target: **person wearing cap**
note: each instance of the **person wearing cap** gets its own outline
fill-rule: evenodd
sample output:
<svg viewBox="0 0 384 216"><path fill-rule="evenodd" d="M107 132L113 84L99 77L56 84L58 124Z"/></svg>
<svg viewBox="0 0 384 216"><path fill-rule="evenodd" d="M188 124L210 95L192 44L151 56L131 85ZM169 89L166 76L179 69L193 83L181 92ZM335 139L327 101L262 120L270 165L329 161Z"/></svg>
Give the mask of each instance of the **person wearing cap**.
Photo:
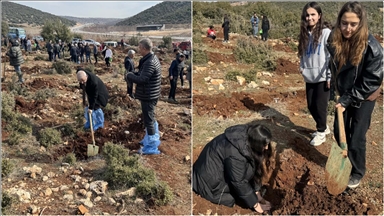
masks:
<svg viewBox="0 0 384 216"><path fill-rule="evenodd" d="M13 66L14 66L15 71L17 74L19 79L18 82L23 83L24 83L23 74L20 68L20 65L24 63L24 61L18 40L14 39L12 39L10 40L11 46L6 55L9 56L10 60L10 65Z"/></svg>
<svg viewBox="0 0 384 216"><path fill-rule="evenodd" d="M183 74L184 63L183 62L185 59L185 57L183 53L181 53L180 52L179 57L172 61L171 65L169 69L169 78L171 86L168 99L168 102L173 103L178 103L175 98L176 90L177 86L177 82L178 76Z"/></svg>
<svg viewBox="0 0 384 216"><path fill-rule="evenodd" d="M104 115L101 108L103 108L107 105L109 96L108 91L105 85L101 79L97 76L91 72L86 69L78 68L76 73L77 77L80 87L83 91L83 105L86 106L86 95L88 102L88 107L86 108L87 112L91 114L95 112L102 115L102 119L104 119ZM85 128L89 128L86 125ZM95 131L98 128L94 128Z"/></svg>
<svg viewBox="0 0 384 216"><path fill-rule="evenodd" d="M125 56L124 62L124 66L126 70L126 72L124 76L124 79L127 83L127 92L128 96L132 99L134 99L133 90L133 85L132 81L128 80L127 77L128 72L135 72L134 64L133 60L135 52L134 50L129 50L126 57Z"/></svg>

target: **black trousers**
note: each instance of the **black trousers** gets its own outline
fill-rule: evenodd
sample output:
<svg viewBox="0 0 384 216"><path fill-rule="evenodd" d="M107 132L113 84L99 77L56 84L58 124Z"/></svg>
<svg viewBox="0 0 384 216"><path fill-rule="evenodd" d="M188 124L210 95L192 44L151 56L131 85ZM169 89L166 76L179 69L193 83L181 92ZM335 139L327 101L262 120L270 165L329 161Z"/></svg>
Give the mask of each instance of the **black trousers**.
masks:
<svg viewBox="0 0 384 216"><path fill-rule="evenodd" d="M132 97L133 93L133 82L131 81L127 81L127 94L131 95Z"/></svg>
<svg viewBox="0 0 384 216"><path fill-rule="evenodd" d="M170 90L168 99L169 98L175 99L175 95L177 86L177 78L173 77L172 81L171 79L170 82L171 87Z"/></svg>
<svg viewBox="0 0 384 216"><path fill-rule="evenodd" d="M182 86L184 86L184 77L182 76L184 76L183 72L180 72L179 77L180 75L181 85Z"/></svg>
<svg viewBox="0 0 384 216"><path fill-rule="evenodd" d="M94 54L95 62L95 63L99 62L97 60L97 54Z"/></svg>
<svg viewBox="0 0 384 216"><path fill-rule="evenodd" d="M316 127L318 132L324 132L326 129L327 115L327 111L328 103L330 95L330 91L327 87L327 83L325 80L324 82L316 83L306 83L306 87L307 105L310 112L316 123Z"/></svg>
<svg viewBox="0 0 384 216"><path fill-rule="evenodd" d="M350 106L344 111L343 115L345 127L346 139L348 146L348 156L351 162L352 166L351 176L357 179L361 179L365 175L366 169L366 134L370 126L371 117L376 101L365 101L361 103L360 108ZM336 114L334 124L334 135L338 143L339 141L339 136L338 119Z"/></svg>
<svg viewBox="0 0 384 216"><path fill-rule="evenodd" d="M267 41L268 35L268 30L263 30L262 33L262 40Z"/></svg>
<svg viewBox="0 0 384 216"><path fill-rule="evenodd" d="M154 124L156 120L155 117L155 108L157 104L158 100L158 99L154 100L151 100L147 101L141 100L141 105L143 116L144 124L146 128L148 135L154 135L155 133L155 131Z"/></svg>
<svg viewBox="0 0 384 216"><path fill-rule="evenodd" d="M229 28L224 28L224 40L227 41L229 40Z"/></svg>
<svg viewBox="0 0 384 216"><path fill-rule="evenodd" d="M106 58L105 59L106 64L109 68L110 64L110 58L108 57Z"/></svg>

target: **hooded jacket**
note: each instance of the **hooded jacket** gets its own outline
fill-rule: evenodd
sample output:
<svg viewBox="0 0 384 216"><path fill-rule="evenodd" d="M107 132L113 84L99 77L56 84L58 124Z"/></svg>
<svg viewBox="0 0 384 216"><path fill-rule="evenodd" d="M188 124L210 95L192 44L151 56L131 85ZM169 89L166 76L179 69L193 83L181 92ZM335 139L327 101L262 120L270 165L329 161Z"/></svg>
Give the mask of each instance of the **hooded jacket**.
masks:
<svg viewBox="0 0 384 216"><path fill-rule="evenodd" d="M303 55L300 59L300 68L302 72L302 77L303 75L305 83L317 83L331 80L331 72L329 68L329 60L330 56L328 51L326 47L328 38L331 30L327 28L322 29L322 34L319 40L317 47L313 47L313 37L311 33L309 33L309 37L308 46Z"/></svg>
<svg viewBox="0 0 384 216"><path fill-rule="evenodd" d="M179 74L182 72L184 65L184 64L179 58L175 58L177 59L173 60L169 69L169 76L173 76L176 80L177 79Z"/></svg>
<svg viewBox="0 0 384 216"><path fill-rule="evenodd" d="M161 66L159 60L156 55L152 51L140 59L138 69L139 67L139 72L136 74L131 72L127 74L127 79L137 84L136 87L135 98L147 101L152 100L156 100L160 97L161 91Z"/></svg>
<svg viewBox="0 0 384 216"><path fill-rule="evenodd" d="M235 197L240 198L251 209L258 201L253 181L255 170L254 161L248 148L247 133L248 125L237 125L226 129L224 133L215 138L206 145L193 166L193 190L204 198L214 203L229 206L233 206L235 202Z"/></svg>
<svg viewBox="0 0 384 216"><path fill-rule="evenodd" d="M10 57L10 65L13 66L19 66L24 63L24 58L23 60L22 52L20 48L19 43L15 40L16 41L11 41L12 47L10 47L10 48L6 54L6 55Z"/></svg>
<svg viewBox="0 0 384 216"><path fill-rule="evenodd" d="M334 79L337 79L334 82L340 95L339 102L342 106L346 108L351 105L358 108L362 102L366 100L370 96L379 88L383 81L383 47L370 33L368 37L368 44L363 54L363 57L358 66L353 66L349 61L341 67L340 72L336 72L337 67L339 64L335 59L335 49L332 45L332 32L328 42L327 47L331 57L330 68L331 66Z"/></svg>

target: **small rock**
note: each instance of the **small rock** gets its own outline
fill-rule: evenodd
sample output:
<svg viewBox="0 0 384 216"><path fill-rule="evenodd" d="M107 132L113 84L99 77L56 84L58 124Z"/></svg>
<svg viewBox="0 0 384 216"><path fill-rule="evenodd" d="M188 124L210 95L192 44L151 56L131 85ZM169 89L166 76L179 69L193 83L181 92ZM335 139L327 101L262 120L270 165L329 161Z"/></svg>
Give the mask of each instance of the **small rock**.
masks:
<svg viewBox="0 0 384 216"><path fill-rule="evenodd" d="M188 155L187 156L186 155L184 159L187 163L190 159L190 156Z"/></svg>
<svg viewBox="0 0 384 216"><path fill-rule="evenodd" d="M81 181L81 177L78 175L73 175L69 176L74 180L76 181L74 182L80 182Z"/></svg>
<svg viewBox="0 0 384 216"><path fill-rule="evenodd" d="M220 85L224 83L224 80L222 79L211 79L210 82L212 85Z"/></svg>
<svg viewBox="0 0 384 216"><path fill-rule="evenodd" d="M108 182L104 181L95 181L91 183L90 184L90 190L94 191L97 195L104 195L106 190L107 190L107 188Z"/></svg>
<svg viewBox="0 0 384 216"><path fill-rule="evenodd" d="M213 91L214 89L215 88L209 87L208 86L208 91Z"/></svg>
<svg viewBox="0 0 384 216"><path fill-rule="evenodd" d="M79 209L80 214L84 215L86 213L90 211L85 207L86 206L81 205L78 207L78 211Z"/></svg>
<svg viewBox="0 0 384 216"><path fill-rule="evenodd" d="M221 83L219 86L219 90L225 90L225 88Z"/></svg>
<svg viewBox="0 0 384 216"><path fill-rule="evenodd" d="M47 188L45 191L45 196L50 196L52 193L52 189L51 188Z"/></svg>
<svg viewBox="0 0 384 216"><path fill-rule="evenodd" d="M257 88L258 86L259 85L254 82L256 81L251 81L248 85L249 88Z"/></svg>
<svg viewBox="0 0 384 216"><path fill-rule="evenodd" d="M136 195L136 188L134 187L132 187L127 190L128 191L120 192L115 194L115 197L119 198L123 196L125 196L132 197Z"/></svg>
<svg viewBox="0 0 384 216"><path fill-rule="evenodd" d="M85 205L87 207L92 208L93 206L93 204L90 200L86 199L80 199L82 200L78 200Z"/></svg>
<svg viewBox="0 0 384 216"><path fill-rule="evenodd" d="M36 173L34 172L32 173L31 173L30 177L34 179L36 178Z"/></svg>
<svg viewBox="0 0 384 216"><path fill-rule="evenodd" d="M135 204L139 204L144 202L144 200L140 198L136 198L134 202Z"/></svg>
<svg viewBox="0 0 384 216"><path fill-rule="evenodd" d="M366 207L369 205L366 203L362 203L363 206Z"/></svg>
<svg viewBox="0 0 384 216"><path fill-rule="evenodd" d="M69 189L70 188L66 185L63 185L60 187L60 191L64 191Z"/></svg>
<svg viewBox="0 0 384 216"><path fill-rule="evenodd" d="M46 181L48 180L48 176L43 176L43 179L41 180Z"/></svg>
<svg viewBox="0 0 384 216"><path fill-rule="evenodd" d="M110 203L112 204L116 204L116 202L113 198L109 198Z"/></svg>
<svg viewBox="0 0 384 216"><path fill-rule="evenodd" d="M74 170L73 173L75 175L79 175L83 172L79 170L78 170Z"/></svg>
<svg viewBox="0 0 384 216"><path fill-rule="evenodd" d="M50 189L54 192L58 192L60 188L58 187L54 188L52 188Z"/></svg>
<svg viewBox="0 0 384 216"><path fill-rule="evenodd" d="M97 196L94 200L94 202L97 202L101 200L102 198L99 196Z"/></svg>
<svg viewBox="0 0 384 216"><path fill-rule="evenodd" d="M309 181L308 180L307 185L312 186L314 185L314 182L313 181Z"/></svg>
<svg viewBox="0 0 384 216"><path fill-rule="evenodd" d="M71 165L68 163L62 163L61 166L65 166L69 167Z"/></svg>
<svg viewBox="0 0 384 216"><path fill-rule="evenodd" d="M128 131L124 131L125 134L128 135L131 133Z"/></svg>
<svg viewBox="0 0 384 216"><path fill-rule="evenodd" d="M236 78L239 84L242 85L245 83L246 79L244 77L240 76L236 76Z"/></svg>
<svg viewBox="0 0 384 216"><path fill-rule="evenodd" d="M263 80L262 83L264 85L270 85L270 82Z"/></svg>
<svg viewBox="0 0 384 216"><path fill-rule="evenodd" d="M80 166L79 169L81 172L84 172L84 168Z"/></svg>
<svg viewBox="0 0 384 216"><path fill-rule="evenodd" d="M51 178L54 177L55 177L55 173L51 172L49 172L48 171L47 176Z"/></svg>
<svg viewBox="0 0 384 216"><path fill-rule="evenodd" d="M296 116L300 115L297 113L296 113L292 113Z"/></svg>
<svg viewBox="0 0 384 216"><path fill-rule="evenodd" d="M46 148L43 146L41 146L40 149L41 152L46 152Z"/></svg>
<svg viewBox="0 0 384 216"><path fill-rule="evenodd" d="M209 209L206 211L206 215L209 215L207 216L211 215L212 211L213 210Z"/></svg>
<svg viewBox="0 0 384 216"><path fill-rule="evenodd" d="M40 209L36 206L32 205L29 207L30 213L34 214L38 214L39 210Z"/></svg>
<svg viewBox="0 0 384 216"><path fill-rule="evenodd" d="M263 77L264 76L267 76L272 77L272 74L269 72L262 72Z"/></svg>
<svg viewBox="0 0 384 216"><path fill-rule="evenodd" d="M84 186L84 189L88 190L90 188L90 184L88 183L87 182Z"/></svg>
<svg viewBox="0 0 384 216"><path fill-rule="evenodd" d="M204 78L205 82L209 82L212 78L211 77L208 77Z"/></svg>
<svg viewBox="0 0 384 216"><path fill-rule="evenodd" d="M92 194L92 192L90 191L88 191L85 196L89 199L91 198Z"/></svg>
<svg viewBox="0 0 384 216"><path fill-rule="evenodd" d="M87 191L84 189L80 189L79 192L81 194L84 196L86 195Z"/></svg>
<svg viewBox="0 0 384 216"><path fill-rule="evenodd" d="M65 195L64 195L63 199L69 200L73 200L73 195L71 194L67 194Z"/></svg>
<svg viewBox="0 0 384 216"><path fill-rule="evenodd" d="M372 145L377 146L378 144L374 141L372 141Z"/></svg>

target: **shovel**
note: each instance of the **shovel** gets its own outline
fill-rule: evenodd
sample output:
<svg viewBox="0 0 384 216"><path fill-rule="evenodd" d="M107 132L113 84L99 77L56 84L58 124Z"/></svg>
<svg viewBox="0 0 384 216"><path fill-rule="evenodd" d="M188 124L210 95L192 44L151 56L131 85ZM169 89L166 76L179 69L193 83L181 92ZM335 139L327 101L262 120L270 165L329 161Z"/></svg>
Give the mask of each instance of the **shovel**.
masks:
<svg viewBox="0 0 384 216"><path fill-rule="evenodd" d="M88 144L87 147L87 156L89 157L97 155L99 150L99 147L95 145L94 133L93 129L93 125L92 114L90 113L88 113L89 117L90 124L92 137L93 144Z"/></svg>
<svg viewBox="0 0 384 216"><path fill-rule="evenodd" d="M333 142L329 156L326 165L325 176L327 184L327 189L330 194L335 195L341 194L347 188L351 172L352 166L350 161L347 155L348 151L345 132L343 116L342 111L340 106L337 110L339 137L340 146L335 142Z"/></svg>

